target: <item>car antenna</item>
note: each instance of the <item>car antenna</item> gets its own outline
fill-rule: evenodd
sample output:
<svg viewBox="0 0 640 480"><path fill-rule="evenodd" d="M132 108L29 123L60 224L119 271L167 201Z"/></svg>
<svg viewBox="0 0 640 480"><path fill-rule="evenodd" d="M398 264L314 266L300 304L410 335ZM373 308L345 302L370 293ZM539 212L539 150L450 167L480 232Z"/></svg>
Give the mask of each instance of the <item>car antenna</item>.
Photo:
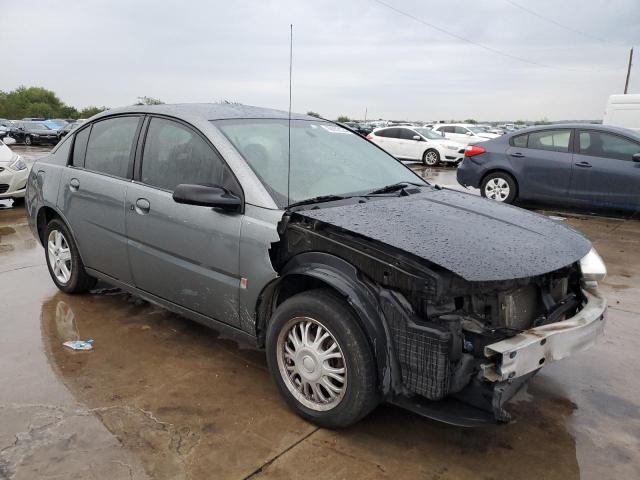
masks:
<svg viewBox="0 0 640 480"><path fill-rule="evenodd" d="M291 125L292 91L292 50L293 28L293 24L290 24L290 51L289 74L289 98L288 121L288 163L287 186L287 209L291 203L290 194L290 185L291 163Z"/></svg>

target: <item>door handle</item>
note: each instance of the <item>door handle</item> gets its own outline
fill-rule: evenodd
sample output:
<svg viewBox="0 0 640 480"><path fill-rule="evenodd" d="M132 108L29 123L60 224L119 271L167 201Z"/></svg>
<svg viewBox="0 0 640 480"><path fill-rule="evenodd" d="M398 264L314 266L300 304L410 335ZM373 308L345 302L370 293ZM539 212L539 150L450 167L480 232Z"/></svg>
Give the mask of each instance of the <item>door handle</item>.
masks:
<svg viewBox="0 0 640 480"><path fill-rule="evenodd" d="M150 210L150 202L146 199L142 198L138 198L140 199L137 199L135 205L135 209L136 213L143 215L148 214Z"/></svg>
<svg viewBox="0 0 640 480"><path fill-rule="evenodd" d="M525 157L525 155L519 152L515 152L510 154L512 157L521 158Z"/></svg>
<svg viewBox="0 0 640 480"><path fill-rule="evenodd" d="M576 166L584 168L591 168L592 165L588 162L584 161L580 162L575 163Z"/></svg>
<svg viewBox="0 0 640 480"><path fill-rule="evenodd" d="M76 178L71 178L69 182L69 186L70 190L75 191L77 191L79 188L80 187L80 183L78 179Z"/></svg>

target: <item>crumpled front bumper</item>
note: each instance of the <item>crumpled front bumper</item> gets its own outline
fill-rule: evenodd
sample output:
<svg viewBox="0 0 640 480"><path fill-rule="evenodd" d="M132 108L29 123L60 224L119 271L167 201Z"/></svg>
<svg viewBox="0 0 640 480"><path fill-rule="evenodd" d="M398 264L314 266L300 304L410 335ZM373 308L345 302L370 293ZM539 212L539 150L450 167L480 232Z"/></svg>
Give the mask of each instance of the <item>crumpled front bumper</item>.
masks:
<svg viewBox="0 0 640 480"><path fill-rule="evenodd" d="M537 370L548 363L559 360L590 348L602 334L606 321L607 302L600 294L597 289L582 289L586 301L581 310L574 316L562 321L533 328L507 339L485 346L484 355L493 362L482 365L483 375L486 380L493 382L500 382L514 379L528 374Z"/></svg>

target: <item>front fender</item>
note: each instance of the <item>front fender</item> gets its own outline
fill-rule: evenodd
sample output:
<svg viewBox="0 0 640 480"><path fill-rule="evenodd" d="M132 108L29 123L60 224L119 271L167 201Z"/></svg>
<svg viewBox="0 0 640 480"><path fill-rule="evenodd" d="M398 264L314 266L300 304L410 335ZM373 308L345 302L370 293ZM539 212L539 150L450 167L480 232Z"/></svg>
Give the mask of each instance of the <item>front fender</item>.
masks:
<svg viewBox="0 0 640 480"><path fill-rule="evenodd" d="M273 292L277 292L277 287L289 277L294 276L304 276L315 279L327 285L339 293L344 297L355 312L365 333L369 340L377 366L380 391L384 394L392 392L400 392L402 388L402 379L400 369L390 341L390 333L380 306L379 296L380 288L361 275L355 267L343 259L330 254L319 252L306 252L295 256L287 262L283 268L279 277L270 286Z"/></svg>

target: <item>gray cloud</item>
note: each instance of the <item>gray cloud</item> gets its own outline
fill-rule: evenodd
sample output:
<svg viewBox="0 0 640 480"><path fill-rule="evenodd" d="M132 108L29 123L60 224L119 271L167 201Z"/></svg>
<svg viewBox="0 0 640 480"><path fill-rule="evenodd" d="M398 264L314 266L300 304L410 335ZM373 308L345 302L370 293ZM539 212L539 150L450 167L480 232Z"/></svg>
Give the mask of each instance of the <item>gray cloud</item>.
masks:
<svg viewBox="0 0 640 480"><path fill-rule="evenodd" d="M529 14L502 0L455 2L407 0L384 0L389 4L459 36L551 68L536 66L501 56L429 28L371 0L259 1L111 1L53 2L25 0L0 4L0 69L0 89L9 90L20 84L43 86L55 90L65 102L79 107L93 104L113 106L133 103L139 95L158 97L167 102L233 100L251 104L286 109L288 98L288 60L289 24L294 23L294 111L315 110L330 118L343 114L362 118L367 107L370 117L422 119L476 118L480 119L601 118L608 94L622 92L629 45L639 40L640 4L637 0L586 1L513 0L538 13L612 43L605 43L571 32ZM631 91L640 91L640 70L636 65L632 74Z"/></svg>

